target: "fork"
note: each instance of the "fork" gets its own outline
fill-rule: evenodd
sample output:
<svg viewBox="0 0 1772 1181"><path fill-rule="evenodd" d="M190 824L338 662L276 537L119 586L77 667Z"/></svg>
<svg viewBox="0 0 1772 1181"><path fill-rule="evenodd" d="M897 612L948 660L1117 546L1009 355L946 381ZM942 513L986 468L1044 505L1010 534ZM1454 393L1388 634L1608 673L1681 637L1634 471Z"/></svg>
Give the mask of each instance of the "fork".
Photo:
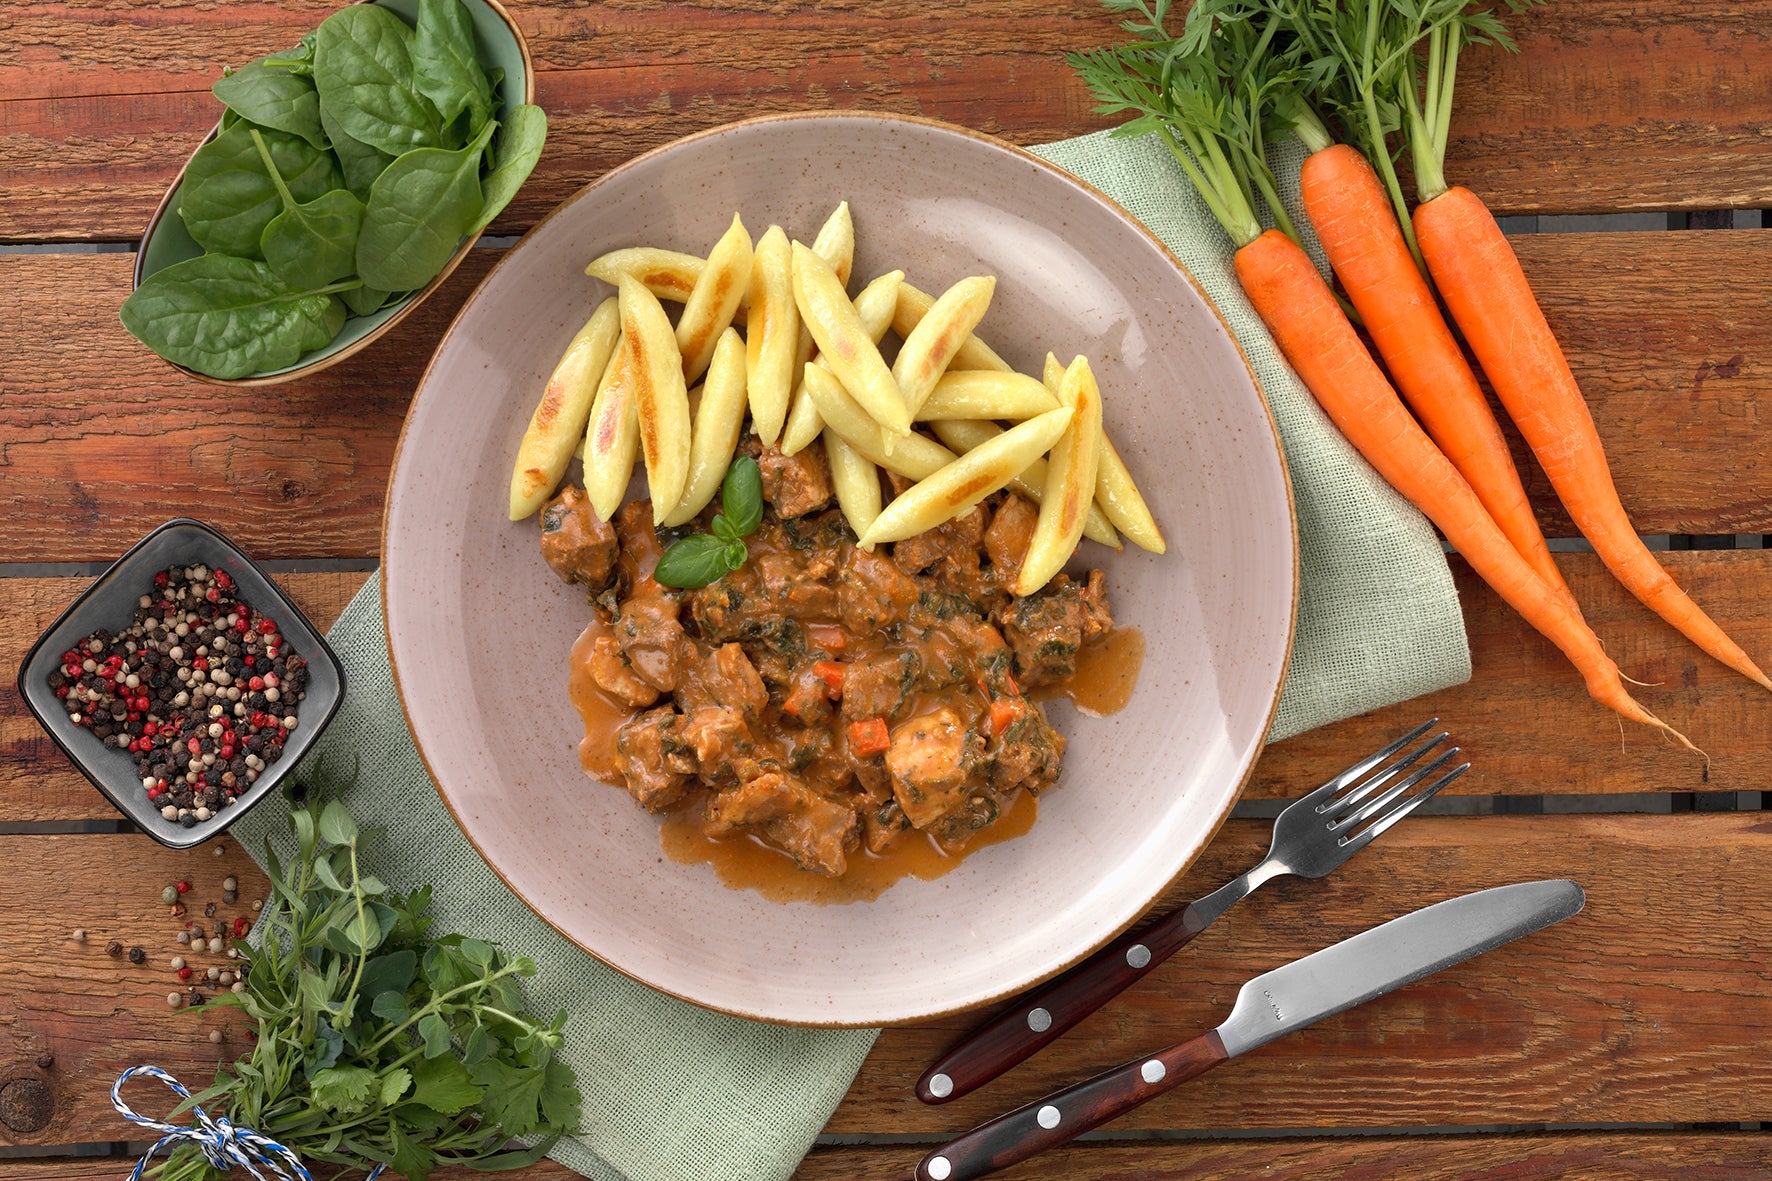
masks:
<svg viewBox="0 0 1772 1181"><path fill-rule="evenodd" d="M1466 761L1409 795L1461 752L1454 745L1413 771L1409 770L1451 736L1444 730L1400 758L1396 756L1439 722L1432 718L1286 807L1276 819L1269 852L1257 865L1212 893L1166 915L1147 928L1124 935L1058 978L1023 994L1000 1015L971 1032L928 1069L915 1085L919 1099L928 1104L945 1103L968 1093L1025 1060L1155 968L1266 881L1286 874L1321 879L1470 768Z"/></svg>

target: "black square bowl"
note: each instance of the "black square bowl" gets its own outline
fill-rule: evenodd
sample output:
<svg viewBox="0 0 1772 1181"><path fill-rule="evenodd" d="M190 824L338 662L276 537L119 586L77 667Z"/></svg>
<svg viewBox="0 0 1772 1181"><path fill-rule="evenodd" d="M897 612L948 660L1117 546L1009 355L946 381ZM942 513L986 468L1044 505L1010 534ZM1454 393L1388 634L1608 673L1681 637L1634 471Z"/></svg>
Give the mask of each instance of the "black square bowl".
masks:
<svg viewBox="0 0 1772 1181"><path fill-rule="evenodd" d="M337 710L344 693L344 673L338 659L303 613L243 551L221 533L199 521L180 517L158 527L137 543L94 581L29 649L18 671L18 689L33 714L78 769L126 816L155 840L170 847L189 848L218 835L279 785L312 746ZM141 595L152 592L153 576L170 567L200 565L225 571L235 580L237 596L276 622L288 649L308 661L308 683L297 713L299 721L277 761L269 764L247 791L209 820L189 828L163 818L159 807L149 801L128 752L105 745L96 735L72 723L47 680L60 665L61 655L101 628L115 633L131 625Z"/></svg>

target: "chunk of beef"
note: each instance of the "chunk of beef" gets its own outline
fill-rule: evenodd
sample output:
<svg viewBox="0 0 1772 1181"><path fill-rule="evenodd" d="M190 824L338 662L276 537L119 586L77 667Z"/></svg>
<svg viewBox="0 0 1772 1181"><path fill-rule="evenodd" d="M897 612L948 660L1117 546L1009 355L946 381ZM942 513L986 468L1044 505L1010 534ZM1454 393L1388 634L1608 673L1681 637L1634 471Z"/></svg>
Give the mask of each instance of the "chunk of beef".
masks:
<svg viewBox="0 0 1772 1181"><path fill-rule="evenodd" d="M772 538L780 548L793 551L802 563L807 577L822 581L831 581L841 572L854 545L847 523L841 512L834 511L814 516L781 520L774 526L779 532Z"/></svg>
<svg viewBox="0 0 1772 1181"><path fill-rule="evenodd" d="M851 663L843 686L842 713L848 719L890 718L896 715L917 683L921 670L921 660L915 652L907 650L871 654Z"/></svg>
<svg viewBox="0 0 1772 1181"><path fill-rule="evenodd" d="M540 519L542 529L541 548L547 562L561 578L598 590L607 584L615 570L619 554L617 535L611 526L597 517L584 490L569 484L543 508Z"/></svg>
<svg viewBox="0 0 1772 1181"><path fill-rule="evenodd" d="M835 709L829 694L829 687L825 679L817 672L814 664L809 664L796 671L781 708L783 712L803 726L812 727L819 726L830 718Z"/></svg>
<svg viewBox="0 0 1772 1181"><path fill-rule="evenodd" d="M791 856L801 868L834 877L845 872L848 856L860 843L860 822L854 810L817 794L794 776L778 772L767 772L737 787L717 794L709 802L706 815L709 832L718 835L745 829Z"/></svg>
<svg viewBox="0 0 1772 1181"><path fill-rule="evenodd" d="M1017 676L1023 688L1058 682L1076 671L1076 654L1083 644L1104 634L1113 627L1104 596L1102 571L1091 571L1085 587L1062 573L1036 594L1012 601L1002 613L1002 632L1015 654Z"/></svg>
<svg viewBox="0 0 1772 1181"><path fill-rule="evenodd" d="M1025 708L1021 716L1009 725L990 745L987 755L991 762L991 784L999 792L1007 794L1020 787L1037 794L1054 783L1059 775L1066 740L1048 722L1036 703L1024 702Z"/></svg>
<svg viewBox="0 0 1772 1181"><path fill-rule="evenodd" d="M1012 588L1031 543L1039 510L1027 499L1012 492L997 509L983 538L984 549L991 562L997 585Z"/></svg>
<svg viewBox="0 0 1772 1181"><path fill-rule="evenodd" d="M711 705L732 711L747 722L759 722L768 700L768 692L743 647L737 643L727 643L712 651L702 651L683 663L678 680L677 697L685 711L693 713Z"/></svg>
<svg viewBox="0 0 1772 1181"><path fill-rule="evenodd" d="M863 845L870 853L879 854L884 852L912 827L895 798L888 797L884 802L869 801L860 811Z"/></svg>
<svg viewBox="0 0 1772 1181"><path fill-rule="evenodd" d="M763 446L756 458L761 476L764 495L783 519L799 517L827 505L833 497L834 490L827 458L823 446L807 446L792 456L785 456L775 446Z"/></svg>
<svg viewBox="0 0 1772 1181"><path fill-rule="evenodd" d="M930 828L943 816L966 801L984 744L950 707L942 706L933 712L907 720L893 729L885 760L895 798L913 827Z"/></svg>
<svg viewBox="0 0 1772 1181"><path fill-rule="evenodd" d="M919 534L893 544L893 559L906 573L924 573L945 558L969 558L976 569L978 548L985 531L986 512L981 505L962 516Z"/></svg>
<svg viewBox="0 0 1772 1181"><path fill-rule="evenodd" d="M863 637L902 621L921 593L916 582L885 557L856 548L850 555L838 588L839 618L853 636Z"/></svg>
<svg viewBox="0 0 1772 1181"><path fill-rule="evenodd" d="M744 717L738 710L716 705L709 705L693 709L679 727L679 735L693 750L701 777L711 783L737 783L740 777L738 763L750 756L753 746L752 734Z"/></svg>
<svg viewBox="0 0 1772 1181"><path fill-rule="evenodd" d="M751 567L763 594L774 609L787 616L804 622L834 620L838 615L838 592L836 587L823 582L809 570L799 554L792 550L762 549L753 553Z"/></svg>
<svg viewBox="0 0 1772 1181"><path fill-rule="evenodd" d="M643 807L652 812L665 812L681 801L688 777L698 769L694 751L679 732L683 717L668 705L644 712L624 723L617 734L616 747L628 790Z"/></svg>
<svg viewBox="0 0 1772 1181"><path fill-rule="evenodd" d="M654 588L647 592L639 593L621 604L620 613L612 623L612 632L632 671L664 693L674 691L680 682L682 663L693 653L679 618L679 602L675 595L660 588Z"/></svg>
<svg viewBox="0 0 1772 1181"><path fill-rule="evenodd" d="M639 677L630 666L618 642L611 636L600 636L595 639L589 663L591 676L598 686L621 702L633 707L644 707L653 704L659 696L658 688Z"/></svg>

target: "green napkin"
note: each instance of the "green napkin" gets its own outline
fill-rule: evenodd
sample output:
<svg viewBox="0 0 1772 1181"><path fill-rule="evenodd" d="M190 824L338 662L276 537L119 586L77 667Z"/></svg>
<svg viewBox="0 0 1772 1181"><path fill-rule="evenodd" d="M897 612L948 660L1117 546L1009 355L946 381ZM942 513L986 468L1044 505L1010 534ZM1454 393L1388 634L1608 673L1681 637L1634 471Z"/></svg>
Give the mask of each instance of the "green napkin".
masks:
<svg viewBox="0 0 1772 1181"><path fill-rule="evenodd" d="M360 760L361 774L348 802L362 824L385 827L389 836L370 851L374 874L400 889L431 883L439 929L472 932L536 961L541 971L526 986L537 1011L570 1013L564 1057L575 1069L583 1096L582 1137L560 1141L551 1156L597 1181L776 1181L790 1176L846 1091L877 1032L794 1029L723 1016L654 992L597 962L536 917L493 874L442 806L414 749L390 676L377 578L370 578L332 629L330 640L345 666L349 693L335 720L309 757L338 770ZM1093 135L1040 148L1039 153L1106 192L1149 226L1197 277L1229 320L1261 380L1281 431L1292 475L1301 533L1301 605L1293 657L1272 739L1469 679L1469 658L1455 589L1433 531L1415 510L1389 490L1340 437L1291 372L1242 296L1229 267L1229 244L1173 160L1154 142ZM266 839L288 856L287 808L274 797L233 826L235 837L258 856ZM1278 163L1294 205L1301 152L1292 147Z"/></svg>
<svg viewBox="0 0 1772 1181"><path fill-rule="evenodd" d="M1301 574L1299 611L1290 667L1270 741L1469 680L1471 664L1458 596L1436 534L1420 512L1387 486L1337 431L1284 360L1239 287L1231 266L1231 244L1177 163L1155 138L1119 139L1102 132L1032 149L1036 153L1099 189L1147 226L1197 278L1228 321L1258 376L1280 430L1293 484L1300 539ZM1289 213L1320 270L1329 269L1298 200L1298 176L1305 149L1294 139L1277 147L1272 159Z"/></svg>

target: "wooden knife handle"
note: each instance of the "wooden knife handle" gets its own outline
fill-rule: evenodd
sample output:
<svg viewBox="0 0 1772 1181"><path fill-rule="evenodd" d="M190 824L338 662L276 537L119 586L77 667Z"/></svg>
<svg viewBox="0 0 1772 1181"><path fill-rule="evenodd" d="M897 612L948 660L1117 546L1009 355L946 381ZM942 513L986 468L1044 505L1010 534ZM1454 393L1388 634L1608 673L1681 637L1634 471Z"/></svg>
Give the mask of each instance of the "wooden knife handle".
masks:
<svg viewBox="0 0 1772 1181"><path fill-rule="evenodd" d="M1024 1061L1160 964L1206 927L1192 906L1170 913L1151 928L1122 936L1064 974L1021 995L1003 1012L965 1036L924 1073L915 1086L918 1097L927 1104L940 1104L961 1097Z"/></svg>
<svg viewBox="0 0 1772 1181"><path fill-rule="evenodd" d="M1033 1102L978 1127L923 1158L914 1174L919 1181L968 1181L1003 1168L1064 1143L1119 1116L1151 1098L1228 1060L1228 1054L1216 1030L1153 1055L1136 1059L1078 1085Z"/></svg>

